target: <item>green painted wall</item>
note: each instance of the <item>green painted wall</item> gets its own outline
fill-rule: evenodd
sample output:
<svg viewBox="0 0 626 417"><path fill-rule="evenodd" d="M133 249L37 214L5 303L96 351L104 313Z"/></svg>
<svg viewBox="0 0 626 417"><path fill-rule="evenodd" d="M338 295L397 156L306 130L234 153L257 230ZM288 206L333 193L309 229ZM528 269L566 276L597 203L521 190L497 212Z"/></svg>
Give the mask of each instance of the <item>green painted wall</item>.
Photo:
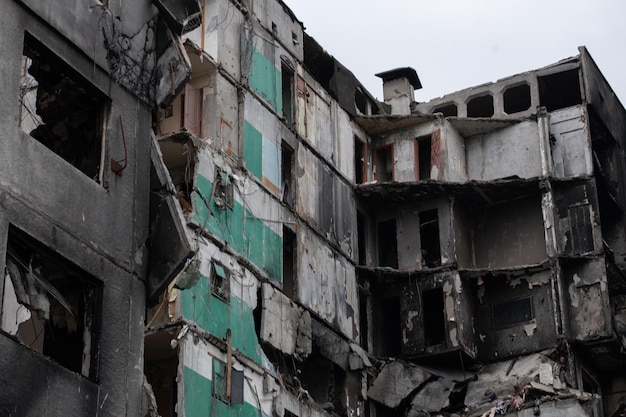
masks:
<svg viewBox="0 0 626 417"><path fill-rule="evenodd" d="M213 397L212 390L213 386L211 381L187 367L184 367L183 380L184 378L184 409L185 417L268 417L249 403L229 405Z"/></svg>
<svg viewBox="0 0 626 417"><path fill-rule="evenodd" d="M253 310L250 306L231 292L229 304L211 294L209 278L202 276L194 287L181 291L182 303L182 313L184 318L193 321L213 335L222 339L226 338L227 329L231 329L232 341L233 348L243 353L262 366L263 353L258 341L255 329Z"/></svg>
<svg viewBox="0 0 626 417"><path fill-rule="evenodd" d="M281 189L281 174L280 147L270 139L263 137L262 133L255 128L247 119L244 123L244 159L246 164L246 168L251 172L259 179L275 186L277 191Z"/></svg>
<svg viewBox="0 0 626 417"><path fill-rule="evenodd" d="M281 92L282 86L282 80L280 70L275 67L273 61L271 61L259 51L254 48L252 56L252 69L248 79L249 86L272 105L278 114L282 114L282 96Z"/></svg>
<svg viewBox="0 0 626 417"><path fill-rule="evenodd" d="M278 282L282 282L282 238L260 220L254 217L250 210L235 200L233 210L227 208L223 209L219 208L211 201L209 210L204 202L209 202L212 191L212 182L202 175L197 175L196 179L197 187L204 197L204 201L197 194L195 203L197 215L193 218L208 231L226 242L236 251L245 257L260 269L267 273L270 278Z"/></svg>
<svg viewBox="0 0 626 417"><path fill-rule="evenodd" d="M262 134L253 126L248 121L244 121L244 159L246 164L246 168L256 176L257 178L262 179L263 171L262 173L263 161L263 152L262 145L263 141Z"/></svg>

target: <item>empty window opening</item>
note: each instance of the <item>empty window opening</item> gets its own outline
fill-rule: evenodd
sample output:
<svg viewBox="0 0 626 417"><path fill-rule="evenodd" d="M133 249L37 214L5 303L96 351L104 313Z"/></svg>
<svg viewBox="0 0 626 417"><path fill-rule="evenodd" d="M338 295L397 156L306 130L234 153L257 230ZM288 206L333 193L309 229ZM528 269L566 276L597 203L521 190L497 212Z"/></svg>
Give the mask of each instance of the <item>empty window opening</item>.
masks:
<svg viewBox="0 0 626 417"><path fill-rule="evenodd" d="M283 226L283 290L284 294L293 299L296 297L296 270L297 248L297 241L295 233L291 231L288 227Z"/></svg>
<svg viewBox="0 0 626 417"><path fill-rule="evenodd" d="M533 319L532 299L530 297L526 297L492 305L491 309L492 317L492 326L494 329L498 329L510 327L529 322Z"/></svg>
<svg viewBox="0 0 626 417"><path fill-rule="evenodd" d="M355 91L355 101L356 109L357 107L359 113L366 115L368 114L367 97L359 87L357 87Z"/></svg>
<svg viewBox="0 0 626 417"><path fill-rule="evenodd" d="M531 105L531 95L530 86L527 84L522 84L508 88L503 94L504 110L506 114L511 114L528 110Z"/></svg>
<svg viewBox="0 0 626 417"><path fill-rule="evenodd" d="M229 175L227 172L216 166L214 176L214 180L212 192L212 198L216 206L221 209L227 207L233 210L233 185Z"/></svg>
<svg viewBox="0 0 626 417"><path fill-rule="evenodd" d="M358 265L366 265L367 259L366 253L367 243L367 220L365 215L361 211L357 210L357 220L358 258Z"/></svg>
<svg viewBox="0 0 626 417"><path fill-rule="evenodd" d="M21 76L19 98L20 110L19 119L21 129L88 176L94 180L101 181L101 155L105 96L68 65L33 37L26 33L22 59L23 67Z"/></svg>
<svg viewBox="0 0 626 417"><path fill-rule="evenodd" d="M294 203L294 181L293 177L294 155L294 151L284 140L281 145L281 168L282 190L282 200L288 207L292 208Z"/></svg>
<svg viewBox="0 0 626 417"><path fill-rule="evenodd" d="M381 333L378 338L380 345L380 356L393 357L398 357L401 353L402 342L401 319L400 297L392 297L381 300L381 314L377 314L378 320L378 327Z"/></svg>
<svg viewBox="0 0 626 417"><path fill-rule="evenodd" d="M374 157L375 171L375 179L379 182L389 182L394 180L394 168L393 145L386 145L388 146L379 147L375 149Z"/></svg>
<svg viewBox="0 0 626 417"><path fill-rule="evenodd" d="M359 285L359 329L361 345L367 352L369 348L369 330L368 309L370 294L369 289L363 286Z"/></svg>
<svg viewBox="0 0 626 417"><path fill-rule="evenodd" d="M445 345L446 341L446 336L444 305L444 296L442 288L435 288L422 292L422 305L423 311L424 333L425 347L432 347L440 345Z"/></svg>
<svg viewBox="0 0 626 417"><path fill-rule="evenodd" d="M170 345L173 335L166 331L155 333L145 336L144 347L145 362L144 371L148 382L151 386L156 400L158 413L162 417L177 417L176 408L178 400L177 380L178 360L178 348L172 349Z"/></svg>
<svg viewBox="0 0 626 417"><path fill-rule="evenodd" d="M593 226L591 212L591 206L588 204L583 204L568 207L568 215L570 230L570 235L567 244L570 249L570 253L577 254L592 252L595 248L593 236Z"/></svg>
<svg viewBox="0 0 626 417"><path fill-rule="evenodd" d="M396 219L392 219L378 223L378 255L379 261L378 265L382 267L389 267L398 269L397 242Z"/></svg>
<svg viewBox="0 0 626 417"><path fill-rule="evenodd" d="M420 238L422 261L422 265L428 268L436 267L441 265L441 256L439 232L438 219L438 214L436 209L419 212L420 228Z"/></svg>
<svg viewBox="0 0 626 417"><path fill-rule="evenodd" d="M93 380L97 378L97 358L101 288L97 285L95 279L20 231L14 228L10 228L6 255L5 282L2 304L2 331L10 335L29 348L42 354L68 369Z"/></svg>
<svg viewBox="0 0 626 417"><path fill-rule="evenodd" d="M418 175L418 180L425 180L430 178L431 166L431 135L426 136L422 137L416 139L417 147Z"/></svg>
<svg viewBox="0 0 626 417"><path fill-rule="evenodd" d="M597 379L585 368L581 366L580 371L580 378L582 387L582 391L589 393L597 394L601 394L601 386Z"/></svg>
<svg viewBox="0 0 626 417"><path fill-rule="evenodd" d="M177 199L184 213L190 213L193 211L192 206L192 193L194 188L195 168L195 163L196 157L195 148L190 137L183 135L159 140L159 146L161 150L164 162L167 168L177 193Z"/></svg>
<svg viewBox="0 0 626 417"><path fill-rule="evenodd" d="M582 99L578 69L571 70L540 77L538 77L539 97L540 105L546 107L547 111L551 111L562 108L577 105L582 103Z"/></svg>
<svg viewBox="0 0 626 417"><path fill-rule="evenodd" d="M345 408L347 403L346 376L346 372L316 351L315 351L301 364L299 377L302 386L318 404L322 405L327 411L340 416L347 416Z"/></svg>
<svg viewBox="0 0 626 417"><path fill-rule="evenodd" d="M493 98L491 94L472 98L467 104L467 117L490 117L494 115L494 109Z"/></svg>
<svg viewBox="0 0 626 417"><path fill-rule="evenodd" d="M228 303L230 300L230 286L229 273L227 269L217 262L213 261L212 264L210 276L210 283L211 293L220 299Z"/></svg>
<svg viewBox="0 0 626 417"><path fill-rule="evenodd" d="M356 184L361 184L367 181L367 153L366 151L367 147L365 143L355 136L354 139L354 159L355 181Z"/></svg>
<svg viewBox="0 0 626 417"><path fill-rule="evenodd" d="M444 117L454 117L458 115L458 111L457 106L455 103L448 103L450 104L445 104L437 107L433 109L432 113L442 113Z"/></svg>
<svg viewBox="0 0 626 417"><path fill-rule="evenodd" d="M295 89L294 82L294 71L288 65L283 62L281 66L282 98L282 114L288 127L292 127L294 119L294 93Z"/></svg>

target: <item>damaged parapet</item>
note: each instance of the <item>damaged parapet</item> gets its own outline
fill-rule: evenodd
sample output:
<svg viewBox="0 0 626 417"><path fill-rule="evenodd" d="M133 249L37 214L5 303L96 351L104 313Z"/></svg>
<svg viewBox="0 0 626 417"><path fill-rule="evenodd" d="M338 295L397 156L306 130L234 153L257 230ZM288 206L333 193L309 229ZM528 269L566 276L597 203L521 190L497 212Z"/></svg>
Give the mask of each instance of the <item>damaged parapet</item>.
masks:
<svg viewBox="0 0 626 417"><path fill-rule="evenodd" d="M383 80L383 90L384 102L392 106L392 114L397 115L407 115L411 113L411 105L414 101L414 90L421 89L422 85L414 68L409 67L405 67L374 74Z"/></svg>

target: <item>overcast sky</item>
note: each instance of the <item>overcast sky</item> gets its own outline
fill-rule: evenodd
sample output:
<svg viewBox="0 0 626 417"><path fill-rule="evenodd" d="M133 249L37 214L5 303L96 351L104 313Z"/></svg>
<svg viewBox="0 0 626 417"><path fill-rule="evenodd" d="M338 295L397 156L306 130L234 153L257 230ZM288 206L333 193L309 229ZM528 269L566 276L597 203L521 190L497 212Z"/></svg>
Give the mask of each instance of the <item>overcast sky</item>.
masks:
<svg viewBox="0 0 626 417"><path fill-rule="evenodd" d="M395 68L409 66L416 69L423 87L415 92L415 101L425 101L462 89L542 67L578 54L578 46L585 45L622 103L626 103L626 0L388 0L384 1L364 0L284 0L304 25L307 33L318 41L322 47L353 72L374 97L382 100L382 81L373 74Z"/></svg>

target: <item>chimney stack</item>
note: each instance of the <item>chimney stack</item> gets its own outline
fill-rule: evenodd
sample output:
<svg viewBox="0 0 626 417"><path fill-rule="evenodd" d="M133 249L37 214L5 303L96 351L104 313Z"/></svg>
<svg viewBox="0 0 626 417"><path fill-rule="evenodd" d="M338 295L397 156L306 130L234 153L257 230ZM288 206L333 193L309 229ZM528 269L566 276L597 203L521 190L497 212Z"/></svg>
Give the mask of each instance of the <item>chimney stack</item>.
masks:
<svg viewBox="0 0 626 417"><path fill-rule="evenodd" d="M379 73L375 75L383 80L383 90L384 102L392 106L392 114L397 115L407 115L411 113L410 106L414 99L414 90L422 88L421 84L416 71L410 67L403 67Z"/></svg>

